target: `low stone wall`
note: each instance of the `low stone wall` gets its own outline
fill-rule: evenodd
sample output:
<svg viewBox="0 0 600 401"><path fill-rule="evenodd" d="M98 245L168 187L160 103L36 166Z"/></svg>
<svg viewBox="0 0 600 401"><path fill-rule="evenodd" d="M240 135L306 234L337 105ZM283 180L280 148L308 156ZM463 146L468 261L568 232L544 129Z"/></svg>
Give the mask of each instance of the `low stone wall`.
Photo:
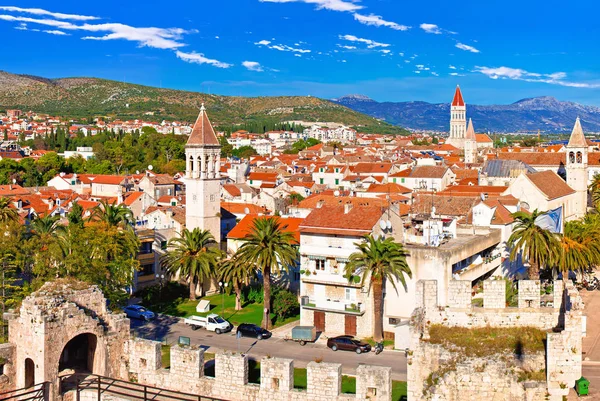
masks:
<svg viewBox="0 0 600 401"><path fill-rule="evenodd" d="M262 358L260 384L248 383L248 355L226 352L217 354L215 360L215 377L204 377L204 351L198 348L175 345L171 349L171 370L157 369L156 365L146 362L154 360L156 353L160 351L160 343L147 340L134 339L130 341L129 349L131 375L141 384L211 397L232 400L283 401L354 401L358 400L387 401L391 400L391 368L375 366L359 365L356 378L356 394L341 394L342 364L310 362L307 367L307 390L301 390L293 388L294 368L293 359ZM139 362L145 360L146 364Z"/></svg>
<svg viewBox="0 0 600 401"><path fill-rule="evenodd" d="M520 281L518 299L520 307L508 309L505 298L506 282L499 280L484 281L484 308L467 306L466 293L470 293L470 283L455 281L450 283L448 293L453 295L446 306L437 304L437 281L431 280L417 282L417 306L411 320L411 345L408 360L408 399L412 401L434 399L448 401L477 400L505 400L524 401L561 400L581 376L582 314L583 304L579 295L571 282L554 281L553 306L540 308L540 281ZM547 331L546 353L537 355L516 356L512 354L491 355L484 357L468 357L458 350L454 352L422 340L429 339L428 327L433 324L454 327L474 328L491 327L511 328L516 327L533 327ZM536 381L529 380L534 376Z"/></svg>

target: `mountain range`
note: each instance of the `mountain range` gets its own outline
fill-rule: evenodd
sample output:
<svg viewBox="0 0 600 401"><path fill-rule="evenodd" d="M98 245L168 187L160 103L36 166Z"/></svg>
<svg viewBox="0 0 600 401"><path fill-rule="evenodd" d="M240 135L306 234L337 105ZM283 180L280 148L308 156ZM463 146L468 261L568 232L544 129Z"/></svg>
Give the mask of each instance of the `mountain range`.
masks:
<svg viewBox="0 0 600 401"><path fill-rule="evenodd" d="M534 132L540 131L551 133L569 132L572 128L576 118L580 117L584 130L588 132L600 132L600 108L578 104L573 102L561 101L548 96L523 99L509 105L473 105L467 104L467 118L472 118L476 132ZM450 103L433 104L421 101L399 102L379 102L362 95L349 95L333 100L334 102L393 124L416 130L448 131L449 125Z"/></svg>
<svg viewBox="0 0 600 401"><path fill-rule="evenodd" d="M204 103L214 125L223 127L248 122L268 122L303 121L308 123L315 122L334 122L356 127L359 131L399 134L408 132L403 129L379 120L330 101L308 96L248 97L214 95L196 92L159 88L96 78L69 78L51 79L27 75L21 75L0 71L0 109L17 109L73 118L88 118L98 116L108 116L112 118L128 119L141 118L154 121L171 120L195 121L201 103Z"/></svg>

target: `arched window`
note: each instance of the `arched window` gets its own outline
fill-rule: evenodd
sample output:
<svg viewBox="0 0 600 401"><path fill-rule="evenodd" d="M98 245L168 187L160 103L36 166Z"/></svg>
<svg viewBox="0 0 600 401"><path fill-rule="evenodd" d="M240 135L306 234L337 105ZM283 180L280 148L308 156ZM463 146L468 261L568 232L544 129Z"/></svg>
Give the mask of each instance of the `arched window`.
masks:
<svg viewBox="0 0 600 401"><path fill-rule="evenodd" d="M569 161L570 163L574 163L575 161L575 156L574 152L570 152L569 155Z"/></svg>
<svg viewBox="0 0 600 401"><path fill-rule="evenodd" d="M582 152L577 152L577 163L582 163Z"/></svg>
<svg viewBox="0 0 600 401"><path fill-rule="evenodd" d="M190 155L189 160L189 168L191 174L194 170L194 159L192 155Z"/></svg>

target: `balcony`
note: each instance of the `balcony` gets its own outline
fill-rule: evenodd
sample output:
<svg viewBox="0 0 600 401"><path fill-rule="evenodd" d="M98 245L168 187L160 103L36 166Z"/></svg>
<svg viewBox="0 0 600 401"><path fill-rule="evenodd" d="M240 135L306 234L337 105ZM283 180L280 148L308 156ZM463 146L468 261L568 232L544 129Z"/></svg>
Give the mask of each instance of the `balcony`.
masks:
<svg viewBox="0 0 600 401"><path fill-rule="evenodd" d="M468 280L473 281L481 277L497 268L501 266L502 260L501 255L497 253L497 255L483 259L482 262L478 264L474 263L470 265L465 267L458 271L454 273L458 275L460 280Z"/></svg>
<svg viewBox="0 0 600 401"><path fill-rule="evenodd" d="M308 275L305 274L301 276L301 281L305 283L316 284L330 285L346 287L357 288L361 288L360 280L358 283L353 280L350 281L346 278L341 275L343 274L317 270L316 274L312 273Z"/></svg>
<svg viewBox="0 0 600 401"><path fill-rule="evenodd" d="M365 308L364 304L342 300L333 300L329 299L325 300L315 300L305 296L306 297L301 297L302 305L303 309L338 313L361 316L365 313Z"/></svg>
<svg viewBox="0 0 600 401"><path fill-rule="evenodd" d="M142 265L145 264L154 263L155 257L155 253L153 252L139 252L136 258Z"/></svg>

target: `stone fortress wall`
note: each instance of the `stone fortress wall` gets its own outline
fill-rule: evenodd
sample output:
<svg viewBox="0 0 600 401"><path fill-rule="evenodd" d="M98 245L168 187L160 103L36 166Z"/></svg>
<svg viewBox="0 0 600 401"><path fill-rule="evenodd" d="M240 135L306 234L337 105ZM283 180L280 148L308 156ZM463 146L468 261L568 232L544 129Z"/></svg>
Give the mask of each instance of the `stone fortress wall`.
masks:
<svg viewBox="0 0 600 401"><path fill-rule="evenodd" d="M540 280L523 280L518 283L518 308L506 307L506 284L504 280L489 280L484 282L483 307L473 307L471 303L471 281L451 281L448 290L448 305L438 305L437 280L422 280L417 283L417 307L413 314L411 324L411 344L408 361L408 399L412 401L421 400L509 400L513 401L561 400L581 377L582 321L583 304L578 292L570 281L555 281L552 295L553 307L540 307ZM433 324L454 327L474 328L497 327L501 328L532 327L547 331L546 352L532 355L490 355L486 357L457 357L457 351L452 352L440 345L427 342L429 337L428 328ZM533 381L523 376L519 377L518 372L544 372L546 381Z"/></svg>
<svg viewBox="0 0 600 401"><path fill-rule="evenodd" d="M171 347L170 370L161 368L161 343L140 339L134 339L129 342L130 372L139 383L161 388L174 389L183 392L230 400L285 401L320 401L391 400L391 392L392 384L390 367L358 365L356 377L356 394L341 394L342 364L310 362L307 367L307 390L294 389L294 364L292 359L272 358L266 357L261 359L260 384L248 383L248 356L239 353L223 352L215 355L215 377L204 376L204 349L177 345Z"/></svg>

